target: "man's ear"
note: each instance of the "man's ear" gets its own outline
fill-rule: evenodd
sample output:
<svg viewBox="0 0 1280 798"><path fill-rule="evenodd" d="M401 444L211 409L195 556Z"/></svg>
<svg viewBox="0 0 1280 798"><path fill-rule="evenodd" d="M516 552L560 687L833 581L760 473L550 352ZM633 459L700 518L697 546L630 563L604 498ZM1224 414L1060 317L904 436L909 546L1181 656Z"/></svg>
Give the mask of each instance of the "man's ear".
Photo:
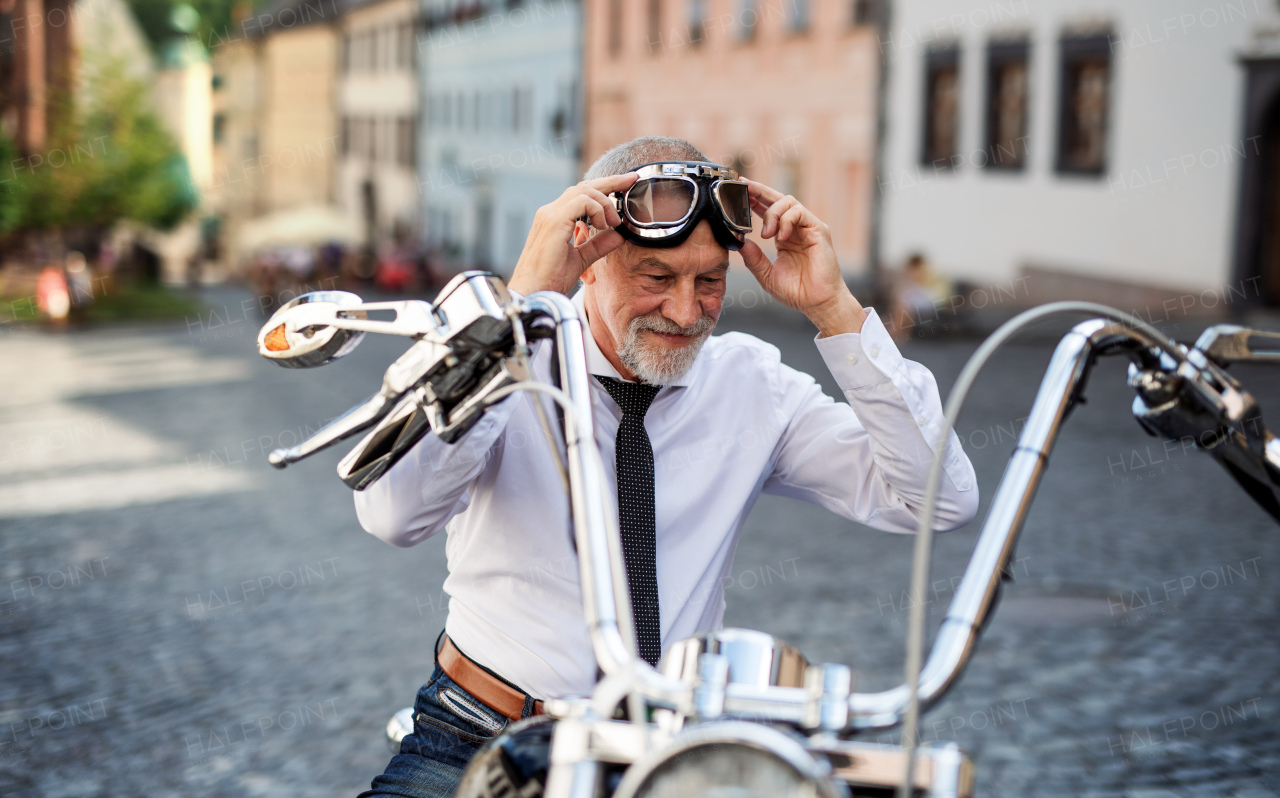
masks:
<svg viewBox="0 0 1280 798"><path fill-rule="evenodd" d="M595 230L585 222L577 221L574 228L574 240L575 246L580 246L595 234ZM580 278L584 284L589 285L595 282L596 276L594 273L594 263L587 267Z"/></svg>

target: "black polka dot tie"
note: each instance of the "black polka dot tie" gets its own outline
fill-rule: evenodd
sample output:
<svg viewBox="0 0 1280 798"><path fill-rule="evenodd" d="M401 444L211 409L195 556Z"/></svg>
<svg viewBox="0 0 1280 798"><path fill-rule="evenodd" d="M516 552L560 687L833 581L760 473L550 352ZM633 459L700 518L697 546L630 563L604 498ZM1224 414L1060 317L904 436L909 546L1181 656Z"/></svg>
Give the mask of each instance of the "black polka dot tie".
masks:
<svg viewBox="0 0 1280 798"><path fill-rule="evenodd" d="M602 384L623 412L616 436L616 464L619 516L624 559L631 598L633 617L640 657L655 666L661 655L660 613L656 574L656 535L653 449L644 423L645 415L659 390L659 386L626 382L596 375L596 379Z"/></svg>

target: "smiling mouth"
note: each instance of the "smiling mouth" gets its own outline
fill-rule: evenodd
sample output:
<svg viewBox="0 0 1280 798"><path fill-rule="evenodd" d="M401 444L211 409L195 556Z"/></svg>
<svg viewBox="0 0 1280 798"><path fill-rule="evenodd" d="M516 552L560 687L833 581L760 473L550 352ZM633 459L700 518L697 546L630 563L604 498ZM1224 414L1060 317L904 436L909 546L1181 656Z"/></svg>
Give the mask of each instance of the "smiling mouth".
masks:
<svg viewBox="0 0 1280 798"><path fill-rule="evenodd" d="M676 346L686 346L694 339L694 335L668 333L651 330L645 330L649 333L657 337L665 343Z"/></svg>

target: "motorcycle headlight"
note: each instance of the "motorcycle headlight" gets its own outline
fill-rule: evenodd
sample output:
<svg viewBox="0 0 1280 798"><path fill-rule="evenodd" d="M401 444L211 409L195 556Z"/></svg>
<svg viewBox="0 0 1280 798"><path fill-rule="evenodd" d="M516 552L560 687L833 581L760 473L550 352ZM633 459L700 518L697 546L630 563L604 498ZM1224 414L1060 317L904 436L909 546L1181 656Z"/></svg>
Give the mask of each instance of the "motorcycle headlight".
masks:
<svg viewBox="0 0 1280 798"><path fill-rule="evenodd" d="M830 764L810 755L795 738L777 729L756 724L729 721L692 726L676 736L671 745L637 762L624 775L614 798L838 798L848 795L845 785L830 778Z"/></svg>

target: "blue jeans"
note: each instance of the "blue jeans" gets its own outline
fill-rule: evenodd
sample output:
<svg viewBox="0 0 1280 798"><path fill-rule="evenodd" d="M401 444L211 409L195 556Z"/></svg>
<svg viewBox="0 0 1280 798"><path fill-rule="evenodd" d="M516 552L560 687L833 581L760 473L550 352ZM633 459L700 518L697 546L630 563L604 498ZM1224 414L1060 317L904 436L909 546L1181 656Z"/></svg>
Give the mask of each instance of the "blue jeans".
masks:
<svg viewBox="0 0 1280 798"><path fill-rule="evenodd" d="M369 790L360 794L359 798L449 798L453 796L468 764L482 746L505 728L511 722L480 702L456 684L437 664L429 680L418 692L414 707L414 731L401 742L400 753L393 757L383 774L374 779Z"/></svg>

